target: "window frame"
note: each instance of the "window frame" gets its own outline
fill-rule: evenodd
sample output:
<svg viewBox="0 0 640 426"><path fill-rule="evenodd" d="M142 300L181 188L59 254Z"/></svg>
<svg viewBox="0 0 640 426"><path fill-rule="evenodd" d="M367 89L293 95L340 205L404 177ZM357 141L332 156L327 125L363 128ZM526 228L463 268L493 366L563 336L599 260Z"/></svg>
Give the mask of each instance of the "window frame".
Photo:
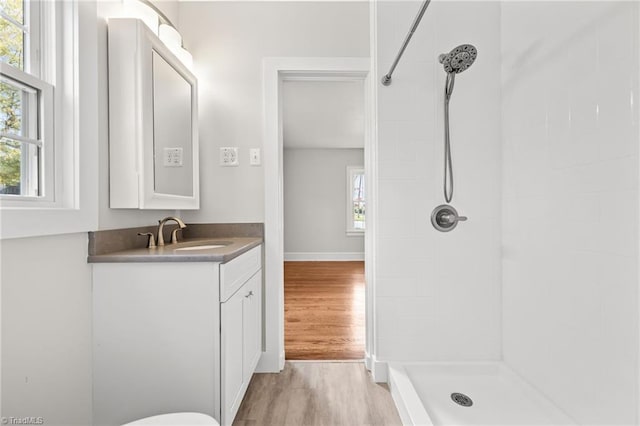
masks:
<svg viewBox="0 0 640 426"><path fill-rule="evenodd" d="M11 24L18 28L24 33L23 42L23 46L28 45L29 47L27 51L28 55L23 55L23 69L21 70L38 78L42 76L41 46L43 44L41 35L43 34L42 28L44 20L42 20L43 13L42 8L46 0L23 0L26 6L23 10L23 23L17 22L7 14L0 10L0 18L7 20Z"/></svg>
<svg viewBox="0 0 640 426"><path fill-rule="evenodd" d="M363 236L366 229L366 212L365 215L365 228L360 229L353 226L353 177L360 174L365 176L365 171L363 166L347 166L346 171L347 189L346 194L346 232L347 236ZM366 177L365 179L365 192L366 190ZM366 199L366 191L365 193L365 201ZM365 205L366 207L366 200Z"/></svg>
<svg viewBox="0 0 640 426"><path fill-rule="evenodd" d="M35 124L35 135L26 136L22 135L0 134L0 135L24 143L36 145L40 148L40 159L36 162L38 195L26 195L0 194L0 208L31 207L45 207L49 208L59 206L60 202L56 203L55 171L54 96L54 85L50 83L55 81L55 62L49 51L59 42L56 30L56 3L39 0L24 0L23 23L17 22L3 12L0 17L23 31L23 70L0 61L0 76L16 87L22 86L36 91L36 105L29 105L27 114L23 113L22 120ZM23 148L21 155L21 189L28 189L33 167ZM45 38L51 41L47 47Z"/></svg>
<svg viewBox="0 0 640 426"><path fill-rule="evenodd" d="M0 194L1 208L6 207L33 206L35 202L43 206L51 207L55 205L54 148L54 89L52 85L23 71L4 63L0 63L0 76L10 80L17 88L21 85L36 91L37 95L37 105L28 107L31 112L25 117L30 121L37 120L36 138L17 135L0 133L0 137L4 136L11 139L25 143L35 144L40 147L42 157L38 165L39 170L38 177L39 182L38 187L40 195L36 196L26 195L16 195ZM21 186L27 179L21 168ZM22 164L26 161L22 153Z"/></svg>
<svg viewBox="0 0 640 426"><path fill-rule="evenodd" d="M41 78L53 86L51 99L53 111L50 118L53 129L52 166L46 169L52 171L53 200L19 200L0 198L0 240L5 239L85 232L95 230L98 224L98 89L98 52L100 48L96 28L97 4L92 1L73 0L57 1L40 0L41 28L40 56L46 65L41 67ZM45 34L54 35L48 38Z"/></svg>

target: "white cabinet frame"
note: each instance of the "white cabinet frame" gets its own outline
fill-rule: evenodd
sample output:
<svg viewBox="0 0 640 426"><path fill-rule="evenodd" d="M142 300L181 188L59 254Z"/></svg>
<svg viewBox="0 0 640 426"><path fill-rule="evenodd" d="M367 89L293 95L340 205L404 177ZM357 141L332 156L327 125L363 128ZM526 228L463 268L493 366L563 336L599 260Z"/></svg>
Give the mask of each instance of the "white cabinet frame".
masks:
<svg viewBox="0 0 640 426"><path fill-rule="evenodd" d="M110 208L167 209L186 210L199 208L198 126L197 79L187 67L139 19L123 18L109 19L109 121L110 185ZM192 196L184 196L159 193L154 191L154 127L153 104L153 72L152 61L153 51L159 55L191 85L191 143L193 172L192 181Z"/></svg>

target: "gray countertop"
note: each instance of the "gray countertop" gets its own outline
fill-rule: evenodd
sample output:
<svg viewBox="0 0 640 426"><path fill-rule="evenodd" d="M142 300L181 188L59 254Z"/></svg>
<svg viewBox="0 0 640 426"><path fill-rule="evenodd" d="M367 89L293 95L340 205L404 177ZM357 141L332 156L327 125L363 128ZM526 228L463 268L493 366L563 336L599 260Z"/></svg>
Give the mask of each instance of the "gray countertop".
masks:
<svg viewBox="0 0 640 426"><path fill-rule="evenodd" d="M168 244L162 247L152 248L137 248L115 251L111 253L88 255L88 263L128 263L171 262L218 262L225 263L259 245L264 241L261 237L206 237L188 239L180 241L176 244ZM186 248L204 245L214 245L222 243L223 247L193 250L180 250Z"/></svg>

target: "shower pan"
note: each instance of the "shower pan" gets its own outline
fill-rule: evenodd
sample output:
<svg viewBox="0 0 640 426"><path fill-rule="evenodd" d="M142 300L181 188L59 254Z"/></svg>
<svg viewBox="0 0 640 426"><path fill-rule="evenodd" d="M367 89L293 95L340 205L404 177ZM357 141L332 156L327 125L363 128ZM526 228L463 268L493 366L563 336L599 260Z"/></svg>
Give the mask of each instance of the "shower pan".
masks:
<svg viewBox="0 0 640 426"><path fill-rule="evenodd" d="M389 386L404 425L409 426L474 425L495 426L544 425L555 426L576 424L571 419L535 389L502 363L496 362L478 362L474 363L395 363L389 364Z"/></svg>

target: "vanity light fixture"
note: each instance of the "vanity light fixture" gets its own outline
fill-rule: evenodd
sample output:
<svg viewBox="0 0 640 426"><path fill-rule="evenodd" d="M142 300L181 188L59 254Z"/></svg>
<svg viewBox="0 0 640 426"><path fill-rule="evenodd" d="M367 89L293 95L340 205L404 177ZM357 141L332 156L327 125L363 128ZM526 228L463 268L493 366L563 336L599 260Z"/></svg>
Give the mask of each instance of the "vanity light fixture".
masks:
<svg viewBox="0 0 640 426"><path fill-rule="evenodd" d="M158 35L159 37L167 47L174 47L182 48L182 38L179 32L172 26L168 24L160 23L158 31Z"/></svg>
<svg viewBox="0 0 640 426"><path fill-rule="evenodd" d="M130 17L142 20L149 29L157 36L158 34L158 30L159 14L157 8L147 2L136 0L123 0L123 17Z"/></svg>
<svg viewBox="0 0 640 426"><path fill-rule="evenodd" d="M149 0L123 0L124 12L124 16L141 19L151 30L180 60L189 70L192 70L193 62L193 56L183 47L182 38L179 32L167 16Z"/></svg>

